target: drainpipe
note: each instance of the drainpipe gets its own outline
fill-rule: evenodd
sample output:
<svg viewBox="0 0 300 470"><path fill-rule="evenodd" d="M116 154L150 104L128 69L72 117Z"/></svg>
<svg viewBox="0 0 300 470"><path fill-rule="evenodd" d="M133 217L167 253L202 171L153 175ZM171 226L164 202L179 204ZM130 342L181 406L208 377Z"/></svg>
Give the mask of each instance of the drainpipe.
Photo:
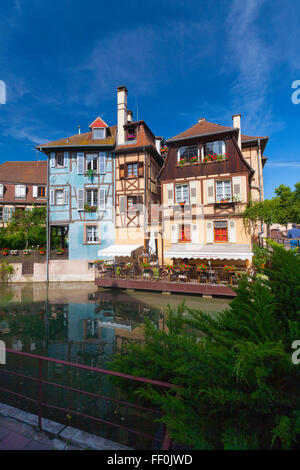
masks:
<svg viewBox="0 0 300 470"><path fill-rule="evenodd" d="M262 199L262 195L261 176L261 146L260 139L258 139L258 169L259 195L259 200L261 203ZM262 219L261 222L261 229L259 233L258 232L258 237L261 239L264 232L264 227Z"/></svg>
<svg viewBox="0 0 300 470"><path fill-rule="evenodd" d="M47 198L46 219L46 282L48 286L49 280L49 264L50 244L50 240L49 233L50 229L49 218L49 171L49 166L50 160L48 155L47 158Z"/></svg>

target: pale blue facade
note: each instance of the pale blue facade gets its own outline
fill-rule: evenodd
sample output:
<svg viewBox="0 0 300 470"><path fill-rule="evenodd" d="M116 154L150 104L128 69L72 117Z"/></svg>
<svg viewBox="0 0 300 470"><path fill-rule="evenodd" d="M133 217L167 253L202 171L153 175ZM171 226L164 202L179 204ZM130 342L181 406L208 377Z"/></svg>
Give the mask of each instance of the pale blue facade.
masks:
<svg viewBox="0 0 300 470"><path fill-rule="evenodd" d="M60 149L49 154L49 188L50 192L49 203L49 219L51 228L64 227L68 232L69 260L84 260L93 261L97 259L99 250L114 244L115 235L114 216L114 183L115 163L112 149L98 148L93 147L92 149L85 149L62 151ZM89 175L87 165L92 154L96 168L93 176ZM96 212L88 212L87 208L92 205L97 207Z"/></svg>

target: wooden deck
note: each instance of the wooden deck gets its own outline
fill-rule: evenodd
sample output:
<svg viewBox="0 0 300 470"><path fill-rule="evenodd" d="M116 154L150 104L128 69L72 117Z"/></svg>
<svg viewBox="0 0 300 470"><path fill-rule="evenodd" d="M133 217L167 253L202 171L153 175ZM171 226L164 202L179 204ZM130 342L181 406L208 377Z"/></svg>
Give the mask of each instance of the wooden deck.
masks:
<svg viewBox="0 0 300 470"><path fill-rule="evenodd" d="M236 296L236 293L228 286L216 284L205 284L186 282L174 282L143 280L135 280L123 279L107 278L103 279L97 278L95 282L98 287L105 288L127 289L138 290L163 292L167 292L179 294L192 294L219 297L228 297L232 298Z"/></svg>

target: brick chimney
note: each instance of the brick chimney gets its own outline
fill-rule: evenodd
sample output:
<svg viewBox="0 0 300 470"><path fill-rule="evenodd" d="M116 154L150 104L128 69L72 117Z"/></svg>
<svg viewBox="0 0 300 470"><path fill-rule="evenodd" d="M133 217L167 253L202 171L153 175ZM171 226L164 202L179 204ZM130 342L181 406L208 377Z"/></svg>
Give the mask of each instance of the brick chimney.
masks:
<svg viewBox="0 0 300 470"><path fill-rule="evenodd" d="M121 86L117 88L117 128L118 126L117 143L119 145L123 145L125 142L125 134L124 125L127 124L127 94L128 92L126 87L125 86Z"/></svg>
<svg viewBox="0 0 300 470"><path fill-rule="evenodd" d="M237 114L232 116L233 123L233 127L239 129L237 142L238 142L239 147L241 150L241 114Z"/></svg>

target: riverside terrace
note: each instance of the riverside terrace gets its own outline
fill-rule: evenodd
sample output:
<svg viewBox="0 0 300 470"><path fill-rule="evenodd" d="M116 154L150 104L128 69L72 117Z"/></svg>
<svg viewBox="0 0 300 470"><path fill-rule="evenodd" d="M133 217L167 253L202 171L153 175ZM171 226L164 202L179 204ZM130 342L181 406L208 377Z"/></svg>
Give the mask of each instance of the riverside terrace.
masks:
<svg viewBox="0 0 300 470"><path fill-rule="evenodd" d="M97 268L96 279L96 283L98 287L107 288L111 288L145 290L154 291L204 295L210 296L233 297L237 294L230 288L237 285L239 276L247 271L234 270L234 267L223 267L203 268L182 263L172 266L159 267L154 263L143 263L140 265L137 263L129 263L109 264L100 261L96 263Z"/></svg>

